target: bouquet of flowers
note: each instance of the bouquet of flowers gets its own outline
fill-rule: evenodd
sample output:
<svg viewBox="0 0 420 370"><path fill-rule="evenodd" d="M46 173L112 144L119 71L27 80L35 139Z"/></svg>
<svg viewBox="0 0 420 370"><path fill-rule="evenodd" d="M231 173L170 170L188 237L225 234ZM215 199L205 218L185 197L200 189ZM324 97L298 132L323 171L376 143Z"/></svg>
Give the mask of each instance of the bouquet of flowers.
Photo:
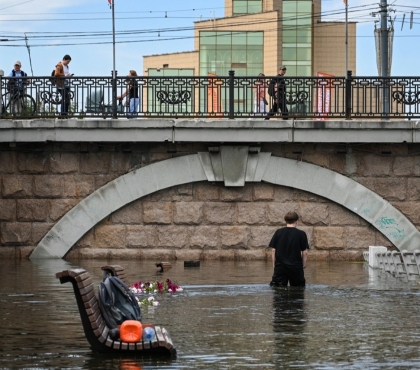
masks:
<svg viewBox="0 0 420 370"><path fill-rule="evenodd" d="M158 281L154 282L144 282L139 281L133 284L130 288L135 295L146 294L164 293L179 292L183 291L183 289L169 279L165 280L167 281L161 282ZM137 298L139 304L146 306L158 306L159 302L155 300L154 296L150 296L142 299Z"/></svg>
<svg viewBox="0 0 420 370"><path fill-rule="evenodd" d="M175 292L180 292L184 290L179 286L174 283L169 279L165 280L167 281L161 282L158 281L154 282L144 282L144 283L140 281L135 283L130 287L134 294L150 294L154 293Z"/></svg>
<svg viewBox="0 0 420 370"><path fill-rule="evenodd" d="M158 306L159 304L159 302L155 300L153 296L149 296L148 298L145 298L141 300L137 297L136 298L139 305L148 306Z"/></svg>

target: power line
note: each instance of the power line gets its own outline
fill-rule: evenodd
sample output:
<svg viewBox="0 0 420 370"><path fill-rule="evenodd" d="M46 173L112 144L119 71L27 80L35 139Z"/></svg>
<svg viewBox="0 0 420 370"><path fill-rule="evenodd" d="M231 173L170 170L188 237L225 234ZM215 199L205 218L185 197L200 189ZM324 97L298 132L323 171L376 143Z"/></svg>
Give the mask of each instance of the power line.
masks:
<svg viewBox="0 0 420 370"><path fill-rule="evenodd" d="M119 31L116 33L120 39L117 43L120 44L179 40L193 39L197 36L175 36L163 38L164 37L156 37L143 40L120 40L124 38L147 37L152 33L169 33L184 32L194 30L203 31L213 29L211 25L200 28L199 21L197 26L164 28L141 30L131 30ZM55 32L27 32L32 35L30 40L42 40L54 38L60 38L75 39L84 38L85 40L109 37L111 31L98 31L80 32L65 32L64 34ZM372 17L366 15L367 20L363 22L359 20L364 16L356 15L357 12L373 10L377 8L375 4L369 4L363 6L353 7L351 11L359 22L358 23L372 23ZM265 20L252 22L237 23L233 26L254 25L272 23L280 23L286 20L298 19L294 17L279 19L269 20ZM323 12L314 15L315 18L326 16L343 14L343 10L331 10L333 11ZM110 41L97 42L69 43L65 43L69 46L80 45L95 45L110 44ZM321 27L335 26L336 22L324 22L315 25ZM46 47L57 46L56 44L33 44L32 47ZM218 29L231 27L234 25L230 24L228 25L218 25ZM8 38L14 37L14 43L25 38L20 39L15 36L4 36ZM22 45L11 45L3 44L2 46L19 47ZM277 31L279 28L267 29L263 31ZM338 37L332 35L327 37ZM202 22L209 22L209 19ZM229 32L236 32L234 31L226 31ZM139 35L144 34L144 36Z"/></svg>

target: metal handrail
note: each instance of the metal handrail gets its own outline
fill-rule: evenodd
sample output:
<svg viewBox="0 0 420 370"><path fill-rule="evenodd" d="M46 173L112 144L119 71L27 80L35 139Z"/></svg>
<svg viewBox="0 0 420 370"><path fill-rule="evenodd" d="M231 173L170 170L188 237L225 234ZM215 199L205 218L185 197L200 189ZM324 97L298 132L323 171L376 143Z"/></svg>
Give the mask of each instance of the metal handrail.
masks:
<svg viewBox="0 0 420 370"><path fill-rule="evenodd" d="M138 91L130 109L130 101L125 105L113 104L113 80L111 76L99 77L76 77L66 78L65 90L62 83L57 86L50 76L30 77L29 82L22 87L26 95L32 97L23 101L21 109L16 111L4 110L10 97L8 89L10 79L18 81L19 77L0 77L0 85L2 98L0 118L52 118L66 116L81 118L89 117L118 118L196 118L251 119L278 118L319 120L364 118L369 119L405 119L420 118L420 77L354 77L350 72L344 77L282 77L283 93L276 96L268 96L269 84L276 76L267 77L253 76L235 76L234 71L230 71L228 76L169 76L161 77L149 76L127 77L116 77L117 96L121 96L128 89L133 88ZM382 112L384 93L388 94L389 112ZM270 112L274 106L287 108L288 112ZM266 98L267 105L259 104L258 97ZM69 108L64 107L67 101Z"/></svg>

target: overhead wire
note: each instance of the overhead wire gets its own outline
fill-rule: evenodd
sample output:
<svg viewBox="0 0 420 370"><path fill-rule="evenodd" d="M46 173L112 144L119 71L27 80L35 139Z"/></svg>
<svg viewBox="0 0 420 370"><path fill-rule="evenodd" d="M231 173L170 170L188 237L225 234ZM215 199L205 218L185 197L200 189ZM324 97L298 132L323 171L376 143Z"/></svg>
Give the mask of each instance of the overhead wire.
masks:
<svg viewBox="0 0 420 370"><path fill-rule="evenodd" d="M199 23L213 21L211 18L203 21L199 21L196 26L188 26L152 29L132 30L125 30L117 31L116 34L120 40L115 42L119 44L164 41L187 39L193 39L198 36L193 35L183 35L167 37L157 36L150 39L150 34L157 33L161 35L165 33L173 33L191 31L205 31L210 27L200 27ZM31 35L31 41L36 40L44 40L61 38L74 39L94 40L98 38L106 38L113 34L109 31L90 31L88 32L79 31L75 32L65 32L64 34L55 32L26 32ZM372 23L372 17L365 14L366 20L362 21L363 15L356 15L356 13L369 11L377 9L377 4L365 4L365 5L350 8L350 14L353 14L358 23ZM271 20L265 20L251 22L235 23L235 26L252 25L260 25L270 23L280 23L287 20L292 20L297 18L287 18ZM343 10L329 10L312 16L316 18L338 16L343 14ZM67 46L78 45L110 44L112 41L97 42L90 42L66 43ZM25 39L22 37L5 35L0 37L15 38L11 41L17 42ZM330 23L337 23L333 20L331 21L325 21L316 25L320 27L328 27ZM56 46L55 44L32 44L33 47L43 47ZM225 27L229 28L233 25L217 25L219 30ZM18 47L23 45L11 45L3 44L1 46ZM265 31L274 31L279 29L277 27L273 29L265 29ZM138 40L126 40L135 36ZM148 39L141 40L142 37L149 37ZM327 37L338 37L332 35ZM350 18L350 23L354 18Z"/></svg>
<svg viewBox="0 0 420 370"><path fill-rule="evenodd" d="M65 32L64 34L48 32L26 32L27 34L31 34L31 39L42 38L67 37L65 38L78 36L79 37L104 36L108 36L111 34L110 31L96 31L82 32ZM200 30L200 25L196 26L178 27L151 29L133 30L117 31L116 35L129 34L154 33L159 32L163 33L168 32L176 32L196 30ZM291 18L287 18L281 19L256 21L252 22L235 23L235 26L250 25L254 25L275 22L281 22L285 20L292 20L297 19L293 17ZM231 25L218 25L218 28L231 27ZM314 16L317 17L323 16L328 13L323 13ZM213 19L209 19L203 22L211 21ZM38 36L38 34L42 33L42 36ZM53 35L46 35L51 33ZM15 36L9 36L12 37L17 37Z"/></svg>

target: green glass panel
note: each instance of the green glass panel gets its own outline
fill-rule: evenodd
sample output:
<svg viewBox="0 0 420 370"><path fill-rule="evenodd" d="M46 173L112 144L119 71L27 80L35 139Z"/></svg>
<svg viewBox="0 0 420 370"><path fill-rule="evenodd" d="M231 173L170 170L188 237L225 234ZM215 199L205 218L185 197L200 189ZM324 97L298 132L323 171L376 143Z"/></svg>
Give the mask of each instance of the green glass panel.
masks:
<svg viewBox="0 0 420 370"><path fill-rule="evenodd" d="M247 32L247 43L248 47L252 45L255 46L253 45L260 47L263 43L263 32Z"/></svg>
<svg viewBox="0 0 420 370"><path fill-rule="evenodd" d="M232 45L234 46L238 46L243 48L247 43L247 40L246 33L233 33L232 36Z"/></svg>
<svg viewBox="0 0 420 370"><path fill-rule="evenodd" d="M217 45L219 48L219 45L231 45L232 36L231 33L221 32L220 31L217 35Z"/></svg>
<svg viewBox="0 0 420 370"><path fill-rule="evenodd" d="M258 1L249 1L248 4L248 13L259 13L262 11L262 7L261 4L262 4L260 0L256 0Z"/></svg>
<svg viewBox="0 0 420 370"><path fill-rule="evenodd" d="M297 11L297 6L296 1L286 1L284 0L283 3L283 14L287 12L294 13L298 12Z"/></svg>
<svg viewBox="0 0 420 370"><path fill-rule="evenodd" d="M311 61L299 61L299 60L294 63L299 66L299 65L302 66L309 66L311 65Z"/></svg>
<svg viewBox="0 0 420 370"><path fill-rule="evenodd" d="M282 34L282 38L283 44L290 43L296 43L296 31L294 30L284 30Z"/></svg>
<svg viewBox="0 0 420 370"><path fill-rule="evenodd" d="M247 1L245 0L234 0L233 3L233 14L246 14L247 12Z"/></svg>
<svg viewBox="0 0 420 370"><path fill-rule="evenodd" d="M263 55L262 50L249 50L248 48L247 55L247 59L248 63L257 64L261 65L263 61Z"/></svg>
<svg viewBox="0 0 420 370"><path fill-rule="evenodd" d="M286 77L287 76L296 76L296 66L295 66L292 64L284 63L287 67Z"/></svg>
<svg viewBox="0 0 420 370"><path fill-rule="evenodd" d="M296 60L297 58L296 48L290 47L286 47L288 48L283 48L283 60Z"/></svg>
<svg viewBox="0 0 420 370"><path fill-rule="evenodd" d="M297 48L297 57L296 59L300 61L310 61L311 59L311 49L309 48Z"/></svg>
<svg viewBox="0 0 420 370"><path fill-rule="evenodd" d="M311 66L297 66L297 75L300 76L311 76Z"/></svg>
<svg viewBox="0 0 420 370"><path fill-rule="evenodd" d="M230 50L222 50L217 53L217 60L219 60L223 62L225 64L230 64L232 59L232 51Z"/></svg>
<svg viewBox="0 0 420 370"><path fill-rule="evenodd" d="M200 75L206 75L210 72L223 76L227 76L232 67L232 63L243 63L243 65L238 65L233 67L237 75L251 75L258 70L259 74L263 69L263 32L230 32L222 31L216 34L217 43L213 45L208 45L202 50L200 50Z"/></svg>
<svg viewBox="0 0 420 370"><path fill-rule="evenodd" d="M309 29L299 29L297 32L297 37L296 42L299 43L311 43L311 30Z"/></svg>
<svg viewBox="0 0 420 370"><path fill-rule="evenodd" d="M304 12L312 13L312 0L310 1L298 1L297 4L297 11L300 13L306 13Z"/></svg>
<svg viewBox="0 0 420 370"><path fill-rule="evenodd" d="M201 45L215 45L216 43L216 32L212 32L204 31L202 32L200 32L200 47L201 49Z"/></svg>
<svg viewBox="0 0 420 370"><path fill-rule="evenodd" d="M296 17L294 14L293 16L285 17L283 17L283 21L282 24L284 29L295 29L296 25Z"/></svg>
<svg viewBox="0 0 420 370"><path fill-rule="evenodd" d="M238 50L232 50L232 62L235 63L246 63L246 51Z"/></svg>
<svg viewBox="0 0 420 370"><path fill-rule="evenodd" d="M297 20L297 25L302 26L310 26L312 23L312 15L310 14L303 14L305 15L300 15Z"/></svg>

